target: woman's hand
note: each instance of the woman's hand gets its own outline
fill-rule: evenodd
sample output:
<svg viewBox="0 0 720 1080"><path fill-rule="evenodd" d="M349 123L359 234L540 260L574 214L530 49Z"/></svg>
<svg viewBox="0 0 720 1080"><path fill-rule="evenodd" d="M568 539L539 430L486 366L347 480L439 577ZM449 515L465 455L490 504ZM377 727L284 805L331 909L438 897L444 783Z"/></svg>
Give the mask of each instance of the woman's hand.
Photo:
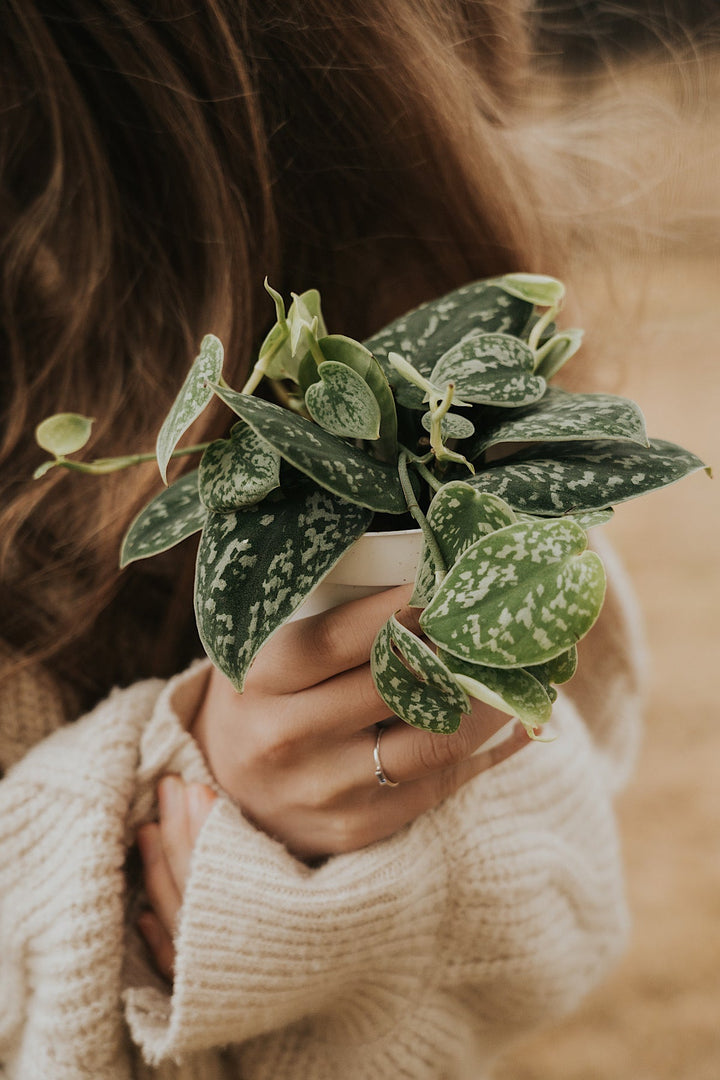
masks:
<svg viewBox="0 0 720 1080"><path fill-rule="evenodd" d="M251 821L301 858L315 858L354 850L387 837L456 791L459 786L527 744L527 736L520 725L508 740L496 748L472 756L477 748L509 721L506 715L477 702L456 733L445 736L417 730L397 720L384 730L381 748L383 772L399 787L381 786L376 778L374 756L378 722L388 720L388 710L375 689L368 659L375 635L386 619L409 599L410 587L402 586L284 626L263 647L250 669L242 696L237 693L225 676L215 669L192 730L217 781ZM406 609L404 622L411 618L413 609Z"/></svg>

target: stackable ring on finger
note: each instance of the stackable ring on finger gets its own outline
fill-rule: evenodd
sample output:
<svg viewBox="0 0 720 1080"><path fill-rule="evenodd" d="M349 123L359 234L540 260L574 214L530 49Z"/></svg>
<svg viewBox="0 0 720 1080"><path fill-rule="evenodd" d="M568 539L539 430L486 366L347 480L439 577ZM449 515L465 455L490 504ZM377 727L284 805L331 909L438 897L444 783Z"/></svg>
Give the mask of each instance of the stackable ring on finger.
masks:
<svg viewBox="0 0 720 1080"><path fill-rule="evenodd" d="M374 774L380 786L393 787L397 787L399 782L392 781L386 774L383 769L379 750L381 737L385 728L381 727L378 730L373 752L375 767Z"/></svg>

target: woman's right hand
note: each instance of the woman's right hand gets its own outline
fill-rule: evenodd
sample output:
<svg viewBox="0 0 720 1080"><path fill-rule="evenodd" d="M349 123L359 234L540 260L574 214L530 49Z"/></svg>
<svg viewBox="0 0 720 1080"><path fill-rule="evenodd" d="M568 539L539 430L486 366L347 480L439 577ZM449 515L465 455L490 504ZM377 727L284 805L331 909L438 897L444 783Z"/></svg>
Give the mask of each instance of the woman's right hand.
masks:
<svg viewBox="0 0 720 1080"><path fill-rule="evenodd" d="M242 695L236 692L226 677L214 668L192 731L217 782L259 828L284 843L298 857L315 858L354 850L387 837L456 791L464 783L526 745L528 736L519 724L505 743L472 757L477 748L509 721L506 715L477 702L454 734L440 735L418 730L396 719L384 730L380 747L383 772L399 786L380 785L375 775L374 754L378 722L392 720L373 683L368 659L375 635L387 618L409 600L410 588L404 585L283 626L263 647L250 669ZM407 609L405 622L414 609Z"/></svg>

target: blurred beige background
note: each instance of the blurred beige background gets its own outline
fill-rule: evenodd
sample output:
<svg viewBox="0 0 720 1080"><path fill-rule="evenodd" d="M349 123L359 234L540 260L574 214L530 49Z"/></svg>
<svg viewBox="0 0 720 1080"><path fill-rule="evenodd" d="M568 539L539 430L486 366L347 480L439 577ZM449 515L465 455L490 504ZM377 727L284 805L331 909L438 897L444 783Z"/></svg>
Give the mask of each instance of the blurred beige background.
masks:
<svg viewBox="0 0 720 1080"><path fill-rule="evenodd" d="M617 546L635 583L645 615L652 662L652 684L637 772L619 807L634 928L629 952L617 969L572 1018L515 1049L496 1071L497 1080L716 1080L720 1075L720 604L720 166L720 98L717 65L710 63L701 71L680 72L675 97L683 117L679 169L675 163L653 193L659 220L667 224L666 233L641 257L620 250L614 268L614 303L620 303L629 322L611 349L608 389L639 401L651 435L682 443L715 467L715 481L701 473L639 501L620 506L604 534ZM647 131L649 161L677 155L678 127ZM581 284L582 306L595 307L606 286L589 278ZM657 85L657 73L632 71L628 82ZM666 71L659 78L664 86L670 77Z"/></svg>

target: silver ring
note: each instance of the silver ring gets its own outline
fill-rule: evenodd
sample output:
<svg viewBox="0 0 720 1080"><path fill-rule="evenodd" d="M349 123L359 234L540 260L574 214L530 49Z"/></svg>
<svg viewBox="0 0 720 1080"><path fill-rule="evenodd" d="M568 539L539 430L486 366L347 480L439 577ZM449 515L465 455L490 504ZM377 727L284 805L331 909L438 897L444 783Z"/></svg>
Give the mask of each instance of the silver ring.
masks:
<svg viewBox="0 0 720 1080"><path fill-rule="evenodd" d="M380 786L394 787L398 786L398 782L393 781L388 778L383 769L379 753L380 741L384 728L379 727L373 752L375 767L374 774Z"/></svg>

